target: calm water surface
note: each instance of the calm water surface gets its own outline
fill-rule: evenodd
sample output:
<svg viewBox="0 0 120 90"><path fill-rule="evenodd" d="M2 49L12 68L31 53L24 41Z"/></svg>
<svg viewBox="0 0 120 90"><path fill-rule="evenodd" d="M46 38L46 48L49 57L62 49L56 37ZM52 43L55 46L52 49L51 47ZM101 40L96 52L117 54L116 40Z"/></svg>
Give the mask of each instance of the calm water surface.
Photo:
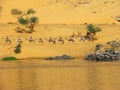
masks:
<svg viewBox="0 0 120 90"><path fill-rule="evenodd" d="M108 62L110 63L104 62L97 63L91 62L83 62L82 60L68 61L45 61L33 60L30 60L26 61L22 61L0 62L0 90L120 90L120 62Z"/></svg>

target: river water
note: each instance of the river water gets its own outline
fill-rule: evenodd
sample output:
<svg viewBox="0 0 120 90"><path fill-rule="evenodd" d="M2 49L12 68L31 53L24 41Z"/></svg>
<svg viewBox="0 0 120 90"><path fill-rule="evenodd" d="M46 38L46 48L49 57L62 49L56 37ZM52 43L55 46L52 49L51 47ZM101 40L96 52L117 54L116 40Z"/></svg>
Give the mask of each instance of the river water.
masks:
<svg viewBox="0 0 120 90"><path fill-rule="evenodd" d="M57 61L31 60L27 60L25 61L18 61L0 62L0 90L120 90L120 62L83 62L82 60L66 61Z"/></svg>

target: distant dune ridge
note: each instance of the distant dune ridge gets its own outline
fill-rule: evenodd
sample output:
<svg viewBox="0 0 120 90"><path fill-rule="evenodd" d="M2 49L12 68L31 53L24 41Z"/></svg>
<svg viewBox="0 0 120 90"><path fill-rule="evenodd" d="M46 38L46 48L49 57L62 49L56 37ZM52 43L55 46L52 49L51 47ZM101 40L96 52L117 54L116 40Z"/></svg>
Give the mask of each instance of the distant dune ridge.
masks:
<svg viewBox="0 0 120 90"><path fill-rule="evenodd" d="M16 8L24 10L31 8L33 8L37 11L37 15L38 15L40 20L40 24L64 24L62 23L69 24L80 24L87 23L104 24L119 23L115 20L114 19L115 17L120 15L120 10L119 12L120 5L120 1L118 0L0 0L0 5L3 7L3 11L2 16L0 19L0 23L13 22L17 20L11 15L10 14L10 10L14 8Z"/></svg>

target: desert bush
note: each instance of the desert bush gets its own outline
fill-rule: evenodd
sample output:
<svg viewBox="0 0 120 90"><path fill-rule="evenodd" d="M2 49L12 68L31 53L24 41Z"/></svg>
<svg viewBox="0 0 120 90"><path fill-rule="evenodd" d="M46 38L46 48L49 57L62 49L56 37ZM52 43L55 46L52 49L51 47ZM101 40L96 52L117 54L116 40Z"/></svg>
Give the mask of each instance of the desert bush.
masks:
<svg viewBox="0 0 120 90"><path fill-rule="evenodd" d="M96 33L101 31L103 30L99 27L95 27L94 25L91 24L87 25L86 29L87 27L87 32L89 32L91 34L96 35Z"/></svg>
<svg viewBox="0 0 120 90"><path fill-rule="evenodd" d="M32 9L28 9L27 11L22 11L18 9L12 9L11 12L11 14L17 18L19 24L20 23L22 25L26 26L29 30L29 31L31 34L34 30L35 26L38 22L38 17L37 17L33 15L37 12L36 11Z"/></svg>
<svg viewBox="0 0 120 90"><path fill-rule="evenodd" d="M4 56L3 61L12 61L17 60L16 57L8 56L10 57L5 57Z"/></svg>
<svg viewBox="0 0 120 90"><path fill-rule="evenodd" d="M21 44L18 44L15 48L14 53L18 54L21 53Z"/></svg>

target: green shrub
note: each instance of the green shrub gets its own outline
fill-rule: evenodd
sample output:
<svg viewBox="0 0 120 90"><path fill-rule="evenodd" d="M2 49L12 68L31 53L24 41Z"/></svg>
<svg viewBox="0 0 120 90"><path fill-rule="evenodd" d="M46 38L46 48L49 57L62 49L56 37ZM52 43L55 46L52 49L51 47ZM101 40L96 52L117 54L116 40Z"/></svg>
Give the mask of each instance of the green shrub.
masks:
<svg viewBox="0 0 120 90"><path fill-rule="evenodd" d="M21 53L21 44L18 44L15 48L14 53L18 54Z"/></svg>
<svg viewBox="0 0 120 90"><path fill-rule="evenodd" d="M96 35L96 33L101 31L103 30L99 27L97 27L91 24L87 25L86 29L87 27L87 32L91 32L89 33Z"/></svg>
<svg viewBox="0 0 120 90"><path fill-rule="evenodd" d="M16 57L5 57L4 56L3 61L13 61L17 60Z"/></svg>

